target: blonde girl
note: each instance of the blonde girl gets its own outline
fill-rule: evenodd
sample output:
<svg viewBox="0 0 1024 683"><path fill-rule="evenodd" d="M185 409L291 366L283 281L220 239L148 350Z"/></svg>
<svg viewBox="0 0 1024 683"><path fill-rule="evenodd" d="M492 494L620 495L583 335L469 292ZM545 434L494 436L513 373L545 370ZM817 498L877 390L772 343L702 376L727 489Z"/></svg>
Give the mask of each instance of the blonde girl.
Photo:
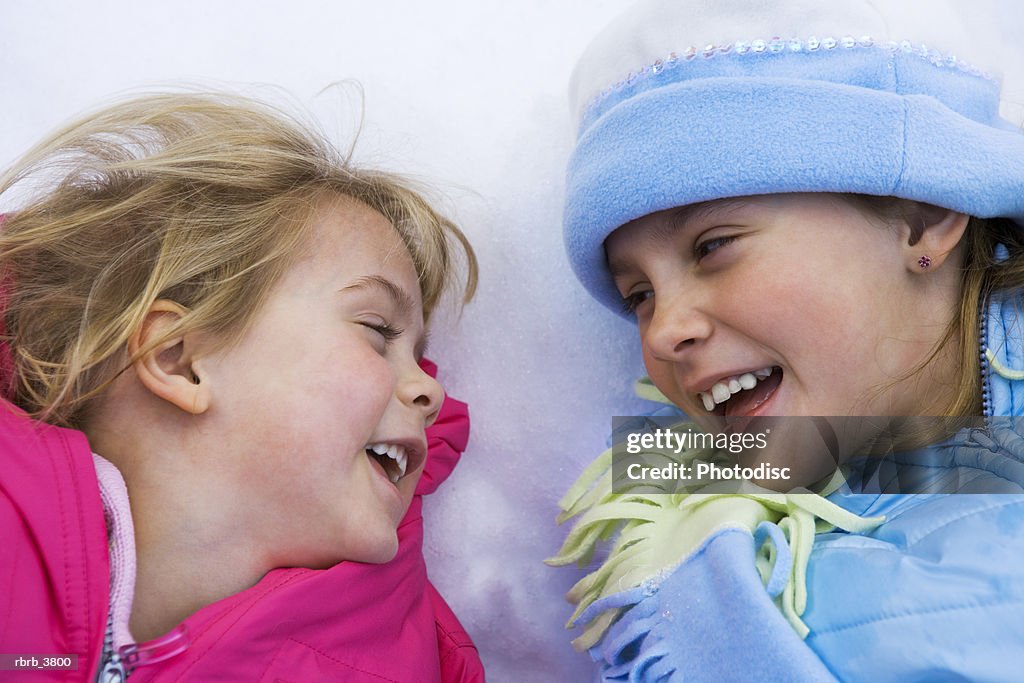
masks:
<svg viewBox="0 0 1024 683"><path fill-rule="evenodd" d="M79 680L197 676L209 679L330 676L398 680L476 680L483 675L469 639L461 649L438 639L438 623L465 635L423 572L417 481L426 466L444 478L465 442L465 407L446 399L424 358L427 320L447 287L456 285L460 260L469 264L464 296L471 296L477 274L473 253L462 233L397 176L356 169L319 136L270 106L224 94L161 94L124 101L67 126L31 150L0 180L0 192L16 199L0 229L5 396L0 433L3 501L5 628L0 634L3 651L75 655ZM431 445L439 464L428 463L428 427L437 420Z"/></svg>

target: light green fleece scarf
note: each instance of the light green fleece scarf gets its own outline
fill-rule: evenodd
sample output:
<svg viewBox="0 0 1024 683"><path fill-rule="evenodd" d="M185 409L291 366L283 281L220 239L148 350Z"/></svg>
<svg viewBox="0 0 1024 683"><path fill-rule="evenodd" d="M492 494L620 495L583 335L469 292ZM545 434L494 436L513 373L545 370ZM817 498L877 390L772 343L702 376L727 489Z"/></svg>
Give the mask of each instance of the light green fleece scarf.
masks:
<svg viewBox="0 0 1024 683"><path fill-rule="evenodd" d="M748 482L712 484L695 491L664 493L612 492L612 449L607 450L588 466L558 504L562 510L558 523L579 517L556 556L545 561L555 567L576 562L585 567L598 547L614 539L608 556L600 566L575 584L566 597L577 606L567 626L571 627L587 607L598 600L650 582L659 583L713 535L724 529L741 529L753 534L760 523L769 522L780 528L793 555L784 586L774 601L801 638L806 637L808 628L801 618L806 608L806 570L815 534L840 529L861 533L882 524L884 517L860 518L824 498L842 484L843 478L838 471L820 487L820 493L806 491L783 494L769 491ZM622 609L610 609L593 619L573 644L580 650L596 645ZM695 449L678 455L668 450L650 449L641 454L651 460L727 463L727 459L720 453ZM775 567L779 552L772 542L757 548L756 566L765 585L785 567ZM642 398L670 403L646 378L637 383L637 392ZM676 429L689 428L683 420Z"/></svg>

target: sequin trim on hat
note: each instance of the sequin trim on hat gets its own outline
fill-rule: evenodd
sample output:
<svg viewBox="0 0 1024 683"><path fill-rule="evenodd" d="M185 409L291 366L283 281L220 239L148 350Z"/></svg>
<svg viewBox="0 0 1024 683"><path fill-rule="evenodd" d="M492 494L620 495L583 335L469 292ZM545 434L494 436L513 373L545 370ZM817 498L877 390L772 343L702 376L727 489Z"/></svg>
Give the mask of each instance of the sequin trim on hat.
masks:
<svg viewBox="0 0 1024 683"><path fill-rule="evenodd" d="M690 46L680 52L673 52L629 74L621 80L607 87L592 99L585 109L589 113L609 97L621 90L634 85L639 81L659 74L687 62L732 54L744 56L770 55L784 53L813 53L837 50L868 49L883 49L893 53L898 52L919 57L938 67L956 70L992 81L996 80L991 74L975 67L953 55L948 55L923 44L915 44L909 41L897 41L877 42L870 36L855 37L847 35L837 38L830 36L820 38L812 36L804 40L797 38L784 39L776 37L720 44L708 44L702 47Z"/></svg>

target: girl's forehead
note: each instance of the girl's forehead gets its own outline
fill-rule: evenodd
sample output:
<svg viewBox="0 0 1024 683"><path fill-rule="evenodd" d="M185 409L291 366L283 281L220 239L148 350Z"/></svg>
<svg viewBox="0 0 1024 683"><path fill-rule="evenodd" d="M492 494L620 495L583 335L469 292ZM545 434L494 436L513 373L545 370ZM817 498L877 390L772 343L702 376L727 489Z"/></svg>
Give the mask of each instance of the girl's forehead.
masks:
<svg viewBox="0 0 1024 683"><path fill-rule="evenodd" d="M322 202L316 209L310 218L307 254L312 260L323 259L333 262L347 262L357 257L375 256L384 260L404 257L411 258L401 237L390 221L382 213L356 200L342 197Z"/></svg>
<svg viewBox="0 0 1024 683"><path fill-rule="evenodd" d="M418 279L411 255L397 231L385 217L375 210L354 200L343 199L323 203L315 209L308 227L308 236L297 259L292 264L282 280L286 287L290 283L302 289L336 291L362 279L380 277L398 283L418 301L420 293Z"/></svg>
<svg viewBox="0 0 1024 683"><path fill-rule="evenodd" d="M676 232L694 224L712 221L726 221L741 216L772 216L782 213L837 209L844 204L840 201L843 196L830 193L779 193L775 194L720 198L667 209L649 214L629 222L610 234L606 244L616 235L638 226L655 238L673 237Z"/></svg>
<svg viewBox="0 0 1024 683"><path fill-rule="evenodd" d="M395 231L393 226L383 214L357 199L343 195L332 194L322 198L315 206L310 217L314 239L327 240L335 240L339 238L351 240L353 234L357 239L360 234L371 234L377 232Z"/></svg>
<svg viewBox="0 0 1024 683"><path fill-rule="evenodd" d="M604 246L606 264L613 278L628 272L633 265L630 260L637 254L655 252L681 239L695 239L698 234L708 228L719 226L785 227L798 222L802 224L822 224L835 221L847 224L851 215L864 219L845 195L830 193L779 193L777 194L722 198L668 209L652 213L629 222L614 231L605 239Z"/></svg>
<svg viewBox="0 0 1024 683"><path fill-rule="evenodd" d="M616 250L631 243L635 240L653 241L658 242L675 238L678 232L693 224L714 220L725 220L743 210L748 208L755 209L761 205L769 203L770 198L762 196L717 199L663 210L646 215L629 222L612 232L605 240L606 254L610 249Z"/></svg>
<svg viewBox="0 0 1024 683"><path fill-rule="evenodd" d="M677 207L659 213L664 215L664 221L670 223L676 228L683 228L689 223L712 219L720 219L747 208L753 208L770 203L770 196L752 196L750 197L734 197L718 199Z"/></svg>

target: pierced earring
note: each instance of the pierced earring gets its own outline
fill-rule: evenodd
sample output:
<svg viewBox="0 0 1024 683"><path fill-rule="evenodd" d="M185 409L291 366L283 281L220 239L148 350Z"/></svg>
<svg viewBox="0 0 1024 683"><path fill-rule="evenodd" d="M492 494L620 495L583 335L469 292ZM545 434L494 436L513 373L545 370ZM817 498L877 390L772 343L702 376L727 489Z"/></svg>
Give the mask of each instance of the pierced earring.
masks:
<svg viewBox="0 0 1024 683"><path fill-rule="evenodd" d="M922 269L926 269L931 266L932 261L931 257L926 255L922 255L918 260L918 264Z"/></svg>

